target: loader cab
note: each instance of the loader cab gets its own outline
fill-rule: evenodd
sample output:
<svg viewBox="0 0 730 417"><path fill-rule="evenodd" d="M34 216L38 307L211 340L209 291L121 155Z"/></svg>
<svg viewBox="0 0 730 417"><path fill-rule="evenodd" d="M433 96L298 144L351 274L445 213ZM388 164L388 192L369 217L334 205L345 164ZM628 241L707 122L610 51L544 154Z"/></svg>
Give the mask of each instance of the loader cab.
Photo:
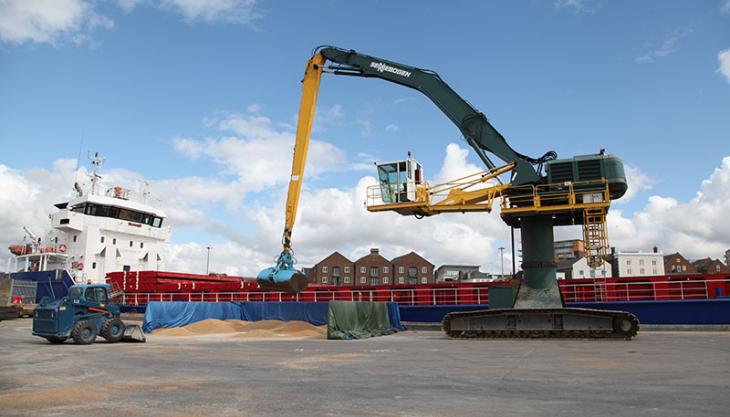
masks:
<svg viewBox="0 0 730 417"><path fill-rule="evenodd" d="M416 192L417 186L423 184L423 170L420 164L414 159L412 159L409 152L408 159L392 162L376 164L382 199L384 203L399 203L416 201Z"/></svg>

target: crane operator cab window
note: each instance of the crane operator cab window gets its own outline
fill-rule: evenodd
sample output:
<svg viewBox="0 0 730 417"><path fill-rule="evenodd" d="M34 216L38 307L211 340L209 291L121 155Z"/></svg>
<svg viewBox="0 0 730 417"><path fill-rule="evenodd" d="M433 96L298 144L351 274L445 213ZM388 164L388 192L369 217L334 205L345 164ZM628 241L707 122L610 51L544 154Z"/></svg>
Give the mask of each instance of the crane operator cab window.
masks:
<svg viewBox="0 0 730 417"><path fill-rule="evenodd" d="M423 183L423 171L421 166L415 159L409 159L400 161L377 164L378 177L383 203L399 203L416 201L416 188Z"/></svg>

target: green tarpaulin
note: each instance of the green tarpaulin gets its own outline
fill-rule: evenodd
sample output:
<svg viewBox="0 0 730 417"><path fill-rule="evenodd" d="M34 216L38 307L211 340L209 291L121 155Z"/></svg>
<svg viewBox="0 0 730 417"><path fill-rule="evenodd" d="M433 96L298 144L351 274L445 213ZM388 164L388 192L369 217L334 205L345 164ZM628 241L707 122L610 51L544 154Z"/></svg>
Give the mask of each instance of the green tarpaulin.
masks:
<svg viewBox="0 0 730 417"><path fill-rule="evenodd" d="M398 331L391 326L387 303L381 302L352 302L330 301L328 308L328 318L327 339L359 339L392 334Z"/></svg>

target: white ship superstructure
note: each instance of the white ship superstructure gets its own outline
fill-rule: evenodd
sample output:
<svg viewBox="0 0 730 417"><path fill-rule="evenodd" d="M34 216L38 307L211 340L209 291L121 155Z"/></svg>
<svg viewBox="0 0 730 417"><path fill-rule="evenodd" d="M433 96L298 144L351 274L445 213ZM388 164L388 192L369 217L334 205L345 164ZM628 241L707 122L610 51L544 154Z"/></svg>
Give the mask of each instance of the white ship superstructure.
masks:
<svg viewBox="0 0 730 417"><path fill-rule="evenodd" d="M51 215L52 228L44 243L31 234L32 245L13 245L10 250L17 255L13 260L14 266L9 266L8 271L40 271L50 269L65 269L78 282L103 283L107 272L141 270L159 270L163 268L164 248L170 237L170 227L165 224L165 213L149 204L149 192L143 191L139 200L130 190L117 186L103 190L98 172L102 160L97 154L92 160L94 169L91 178L90 190L84 191L78 184L74 184L74 196L67 201L54 205L60 210Z"/></svg>

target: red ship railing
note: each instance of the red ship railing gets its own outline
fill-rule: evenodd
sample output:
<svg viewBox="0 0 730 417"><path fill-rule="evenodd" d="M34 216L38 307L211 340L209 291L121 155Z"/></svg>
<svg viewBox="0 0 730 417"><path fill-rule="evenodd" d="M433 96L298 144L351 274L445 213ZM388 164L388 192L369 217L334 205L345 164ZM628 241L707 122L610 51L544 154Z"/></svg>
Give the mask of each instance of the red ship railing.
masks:
<svg viewBox="0 0 730 417"><path fill-rule="evenodd" d="M144 305L152 301L253 302L293 302L304 301L313 302L336 301L390 301L405 305L489 304L489 287L510 285L504 281L496 283L485 283L420 285L412 288L375 287L371 288L336 287L318 287L298 293L268 292L257 290L226 292L127 292L122 294L120 302L127 305ZM558 281L564 302L660 301L665 300L695 300L730 297L730 275L689 275L680 277L656 277L565 280Z"/></svg>

